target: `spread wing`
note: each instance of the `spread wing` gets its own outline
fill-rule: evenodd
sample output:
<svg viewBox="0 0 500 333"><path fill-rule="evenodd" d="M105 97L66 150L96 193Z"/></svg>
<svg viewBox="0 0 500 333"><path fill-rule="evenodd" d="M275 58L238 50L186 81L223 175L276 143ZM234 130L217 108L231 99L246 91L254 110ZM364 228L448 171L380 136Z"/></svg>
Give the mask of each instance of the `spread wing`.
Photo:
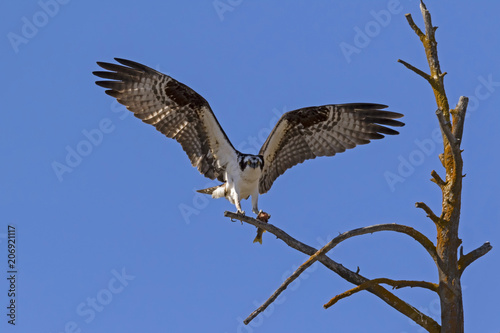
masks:
<svg viewBox="0 0 500 333"><path fill-rule="evenodd" d="M271 187L274 181L289 168L308 159L313 159L320 156L331 156L362 144L368 144L370 140L383 138L384 134L391 135L400 134L396 131L381 125L395 126L399 127L405 124L394 119L404 116L398 113L380 110L388 106L377 104L358 103L354 104L329 105L304 108L284 113L262 147L259 154L264 156L264 164L258 190L261 194L266 193Z"/></svg>
<svg viewBox="0 0 500 333"><path fill-rule="evenodd" d="M96 81L97 85L107 88L106 93L115 98L136 116L144 122L155 126L157 130L179 142L194 166L206 177L223 181L225 167L229 161L237 159L236 152L217 120L206 100L192 89L170 77L144 65L132 61L115 58L121 65L102 62L96 63L107 71L92 72L96 76L112 81Z"/></svg>

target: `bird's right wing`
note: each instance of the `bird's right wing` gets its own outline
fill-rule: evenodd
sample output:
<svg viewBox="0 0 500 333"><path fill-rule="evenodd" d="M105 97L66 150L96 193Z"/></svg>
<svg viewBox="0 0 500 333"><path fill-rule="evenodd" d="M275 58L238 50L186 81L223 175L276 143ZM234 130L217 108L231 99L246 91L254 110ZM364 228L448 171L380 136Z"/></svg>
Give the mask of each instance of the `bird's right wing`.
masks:
<svg viewBox="0 0 500 333"><path fill-rule="evenodd" d="M97 85L107 88L106 93L115 98L136 116L144 122L155 126L157 130L179 142L193 165L205 176L211 179L217 178L224 182L224 172L227 164L231 161L237 161L237 153L218 122L207 101L193 90L187 86L166 75L144 65L129 60L114 58L122 65L102 62L96 63L107 71L95 71L93 74L109 81L96 81Z"/></svg>

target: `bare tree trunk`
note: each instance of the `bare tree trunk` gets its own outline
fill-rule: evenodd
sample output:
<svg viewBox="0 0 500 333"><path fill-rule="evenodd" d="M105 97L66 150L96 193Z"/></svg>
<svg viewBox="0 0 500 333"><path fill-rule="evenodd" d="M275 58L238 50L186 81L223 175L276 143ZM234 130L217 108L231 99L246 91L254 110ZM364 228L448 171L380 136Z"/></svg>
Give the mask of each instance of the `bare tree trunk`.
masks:
<svg viewBox="0 0 500 333"><path fill-rule="evenodd" d="M442 333L454 332L459 333L464 332L464 320L462 294L457 252L461 242L458 236L461 202L462 174L463 163L459 152L457 163L453 163L449 157L450 153L450 144L445 149L445 161L450 161L446 164L447 178L447 183L443 188L443 198L442 203L443 211L442 223L437 224L437 253L442 262L441 267L438 267L439 275L439 290L441 309L441 319Z"/></svg>
<svg viewBox="0 0 500 333"><path fill-rule="evenodd" d="M411 27L419 37L424 47L430 70L430 75L400 60L406 66L425 78L432 86L438 108L437 114L443 138L444 154L439 156L446 172L446 179L444 183L436 172L432 171L433 181L440 186L442 193L442 213L438 219L426 205L426 209L437 228L437 237L436 250L440 260L437 266L439 275L439 292L441 308L441 333L450 332L463 333L464 327L462 293L458 263L458 248L461 243L458 234L460 217L461 201L463 164L460 147L467 104L467 98L462 97L459 104L455 110L450 110L444 86L444 77L446 73L442 73L440 67L435 36L436 27L432 26L431 15L422 1L420 6L425 26L425 34L416 26L410 14L405 15ZM453 113L453 129L450 121L450 113Z"/></svg>

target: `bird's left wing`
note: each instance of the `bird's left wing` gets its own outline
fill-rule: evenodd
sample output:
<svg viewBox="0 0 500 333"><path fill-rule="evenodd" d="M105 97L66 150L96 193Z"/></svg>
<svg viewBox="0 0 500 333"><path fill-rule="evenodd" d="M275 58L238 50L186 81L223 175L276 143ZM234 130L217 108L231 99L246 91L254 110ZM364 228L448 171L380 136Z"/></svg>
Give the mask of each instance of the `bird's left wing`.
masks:
<svg viewBox="0 0 500 333"><path fill-rule="evenodd" d="M368 144L370 140L384 138L383 134L394 135L399 132L381 125L396 126L403 126L403 123L393 119L403 117L401 113L379 110L388 107L384 105L364 103L351 104L327 105L315 107L308 107L288 112L283 115L278 122L262 147L259 154L264 156L264 166L259 184L259 190L261 194L266 193L271 187L274 181L289 168L308 159L313 159L320 156L331 156L362 144Z"/></svg>
<svg viewBox="0 0 500 333"><path fill-rule="evenodd" d="M187 86L166 75L144 65L128 60L116 58L114 59L122 65L102 62L96 63L101 67L109 71L97 71L92 74L113 81L96 81L97 85L107 88L106 93L111 96L116 98L118 102L124 105L144 122L155 126L157 130L179 142L193 165L205 176L211 179L217 178L224 182L224 172L229 160L237 160L236 151L218 122L208 103L203 97Z"/></svg>

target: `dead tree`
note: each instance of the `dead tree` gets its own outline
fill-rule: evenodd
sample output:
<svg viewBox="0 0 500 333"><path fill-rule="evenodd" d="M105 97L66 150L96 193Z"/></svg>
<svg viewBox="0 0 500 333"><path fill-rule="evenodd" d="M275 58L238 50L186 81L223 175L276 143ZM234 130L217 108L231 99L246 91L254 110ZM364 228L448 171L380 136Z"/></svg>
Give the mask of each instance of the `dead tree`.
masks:
<svg viewBox="0 0 500 333"><path fill-rule="evenodd" d="M459 333L464 331L462 292L460 278L466 267L492 249L488 241L478 248L464 255L458 232L460 215L463 172L463 166L461 144L468 97L461 96L455 109L450 109L444 86L444 77L447 73L440 70L435 35L436 27L432 25L431 15L422 1L420 6L425 26L425 33L415 24L410 14L406 14L407 21L422 43L424 48L430 70L429 74L402 60L397 60L409 69L424 78L432 87L437 105L436 115L443 137L443 152L439 157L446 173L444 180L434 169L431 173L431 179L442 191L442 211L438 216L424 202L417 202L416 207L422 209L430 220L435 224L437 232L436 243L432 242L429 238L412 227L396 224L380 224L351 230L337 236L322 248L318 250L299 241L275 226L249 217L225 211L225 216L245 222L267 231L283 241L289 246L310 256L272 295L268 300L245 319L243 323L247 324L268 306L303 272L317 260L344 279L357 286L334 297L323 306L328 308L340 300L360 291L365 290L379 297L389 305L411 319L429 332L442 333ZM356 272L350 270L327 256L328 252L341 242L353 237L381 231L391 231L405 234L419 243L424 248L434 261L438 272L438 282L403 280L394 280L387 278L369 279ZM441 309L441 325L381 285L385 284L395 289L407 287L416 287L428 289L436 293L440 299Z"/></svg>

